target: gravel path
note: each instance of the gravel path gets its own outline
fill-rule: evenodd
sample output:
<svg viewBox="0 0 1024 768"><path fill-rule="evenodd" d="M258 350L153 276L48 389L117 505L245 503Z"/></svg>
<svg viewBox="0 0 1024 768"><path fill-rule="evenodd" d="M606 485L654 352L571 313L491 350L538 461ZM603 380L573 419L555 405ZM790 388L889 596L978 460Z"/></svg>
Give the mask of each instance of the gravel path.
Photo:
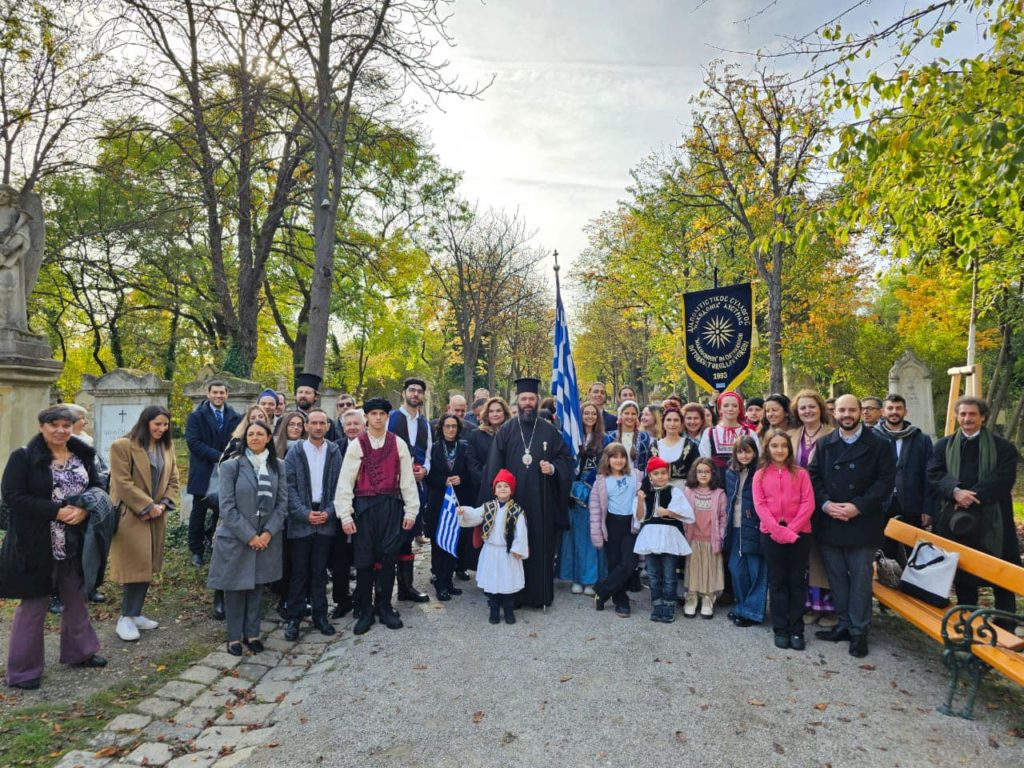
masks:
<svg viewBox="0 0 1024 768"><path fill-rule="evenodd" d="M974 723L936 713L946 685L937 646L893 616L877 617L870 656L856 660L839 646L810 639L807 652L776 651L768 628L734 628L720 609L714 620L680 620L669 626L647 620L647 593L635 595L633 618L619 619L609 610L597 614L590 599L569 594L568 585L558 584L554 606L545 613L523 609L515 626L488 624L485 597L472 586L450 603L398 604L407 628L392 632L378 624L363 638L347 639L335 647L333 668L278 712L274 749L257 750L245 766L480 766L611 765L946 766L993 760L1009 765L1024 765L1024 740L1018 736L1022 715L1007 704L1005 684L989 678L981 689Z"/></svg>

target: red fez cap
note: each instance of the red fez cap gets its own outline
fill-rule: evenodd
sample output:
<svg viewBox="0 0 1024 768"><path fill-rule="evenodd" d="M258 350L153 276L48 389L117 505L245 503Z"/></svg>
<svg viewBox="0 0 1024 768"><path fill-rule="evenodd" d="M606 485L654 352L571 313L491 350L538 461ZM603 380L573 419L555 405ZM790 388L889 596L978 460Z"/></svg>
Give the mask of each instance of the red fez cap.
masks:
<svg viewBox="0 0 1024 768"><path fill-rule="evenodd" d="M500 469L492 482L492 490L496 485L497 483L502 482L507 483L510 487L513 494L514 494L516 485L516 480L514 475L506 469Z"/></svg>

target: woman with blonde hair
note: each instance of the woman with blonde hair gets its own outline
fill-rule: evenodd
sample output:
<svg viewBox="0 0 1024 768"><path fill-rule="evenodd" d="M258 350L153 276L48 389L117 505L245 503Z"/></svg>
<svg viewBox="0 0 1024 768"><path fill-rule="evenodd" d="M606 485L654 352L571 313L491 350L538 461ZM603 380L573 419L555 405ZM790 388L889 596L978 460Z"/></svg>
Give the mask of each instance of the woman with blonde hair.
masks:
<svg viewBox="0 0 1024 768"><path fill-rule="evenodd" d="M244 446L245 435L249 425L255 422L260 422L269 424L265 411L257 404L253 404L246 408L244 416L240 421L233 431L218 463L235 454Z"/></svg>

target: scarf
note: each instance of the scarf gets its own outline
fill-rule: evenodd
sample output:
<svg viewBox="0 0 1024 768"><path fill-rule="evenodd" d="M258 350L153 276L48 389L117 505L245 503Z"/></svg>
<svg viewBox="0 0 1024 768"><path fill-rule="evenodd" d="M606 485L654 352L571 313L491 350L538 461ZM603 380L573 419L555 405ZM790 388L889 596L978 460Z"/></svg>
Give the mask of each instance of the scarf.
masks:
<svg viewBox="0 0 1024 768"><path fill-rule="evenodd" d="M251 449L246 448L245 455L255 471L257 478L258 493L257 516L259 522L258 529L262 533L263 523L263 517L268 515L272 512L274 503L274 496L272 484L268 469L269 451L265 450L258 454L254 453Z"/></svg>
<svg viewBox="0 0 1024 768"><path fill-rule="evenodd" d="M977 517L977 525L976 546L982 550L998 557L1002 554L1003 532L1000 511L998 502L973 506L967 509ZM978 441L979 455L978 480L980 482L991 478L995 470L997 458L997 450L995 440L991 432L983 427L974 439ZM966 440L961 430L957 430L952 439L946 443L945 454L947 472L957 479L960 475L962 450ZM939 530L942 535L949 535L949 521L956 511L953 499L945 499L940 513Z"/></svg>
<svg viewBox="0 0 1024 768"><path fill-rule="evenodd" d="M904 421L904 428L900 430L892 430L883 419L875 426L875 430L882 436L888 439L893 440L905 439L912 436L916 432L920 431L918 427L914 426L908 421Z"/></svg>
<svg viewBox="0 0 1024 768"><path fill-rule="evenodd" d="M521 507L514 501L510 499L507 505L505 525L506 552L509 552L513 543L515 530L519 518L523 511ZM483 512L482 531L482 540L487 541L501 507L500 503L495 499L485 503Z"/></svg>

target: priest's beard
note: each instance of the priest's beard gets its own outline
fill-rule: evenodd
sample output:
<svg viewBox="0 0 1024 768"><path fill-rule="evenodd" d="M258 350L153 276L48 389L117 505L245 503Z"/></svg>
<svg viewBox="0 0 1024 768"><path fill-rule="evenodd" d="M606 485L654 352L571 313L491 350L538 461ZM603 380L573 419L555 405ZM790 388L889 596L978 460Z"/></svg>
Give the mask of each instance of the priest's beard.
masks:
<svg viewBox="0 0 1024 768"><path fill-rule="evenodd" d="M519 411L518 416L521 421L526 424L530 424L536 421L537 417L537 411L534 409L525 409L521 408Z"/></svg>

